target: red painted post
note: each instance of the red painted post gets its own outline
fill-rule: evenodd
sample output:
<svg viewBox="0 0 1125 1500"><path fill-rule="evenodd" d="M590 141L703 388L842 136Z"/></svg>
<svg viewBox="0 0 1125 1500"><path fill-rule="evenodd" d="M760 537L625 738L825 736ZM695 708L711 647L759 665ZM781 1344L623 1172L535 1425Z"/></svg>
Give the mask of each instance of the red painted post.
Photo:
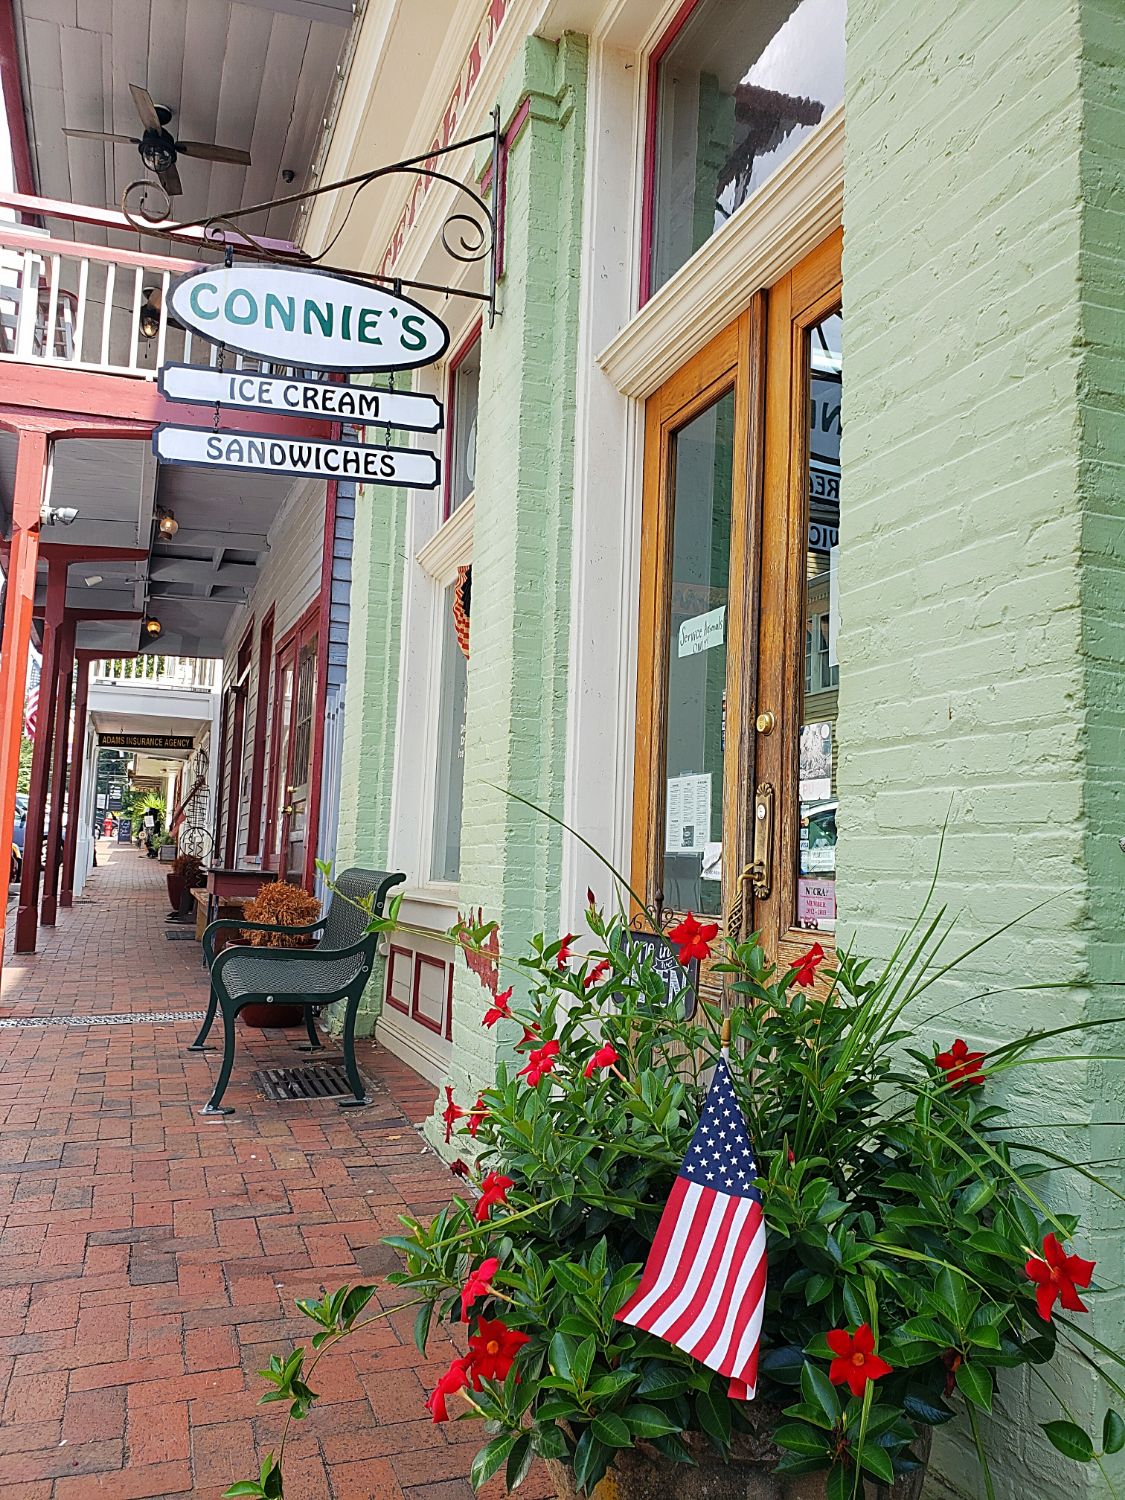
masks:
<svg viewBox="0 0 1125 1500"><path fill-rule="evenodd" d="M64 614L68 564L52 563L49 567L35 739L25 833L24 861L16 919L14 948L17 953L35 952L43 838L58 686L58 665Z"/></svg>
<svg viewBox="0 0 1125 1500"><path fill-rule="evenodd" d="M75 648L75 621L66 619L61 630L56 694L57 716L55 725L54 748L50 790L50 812L44 870L40 921L42 925L52 926L56 924L62 849L62 820L68 780L68 765L71 761L69 742ZM70 818L74 818L74 809L71 801Z"/></svg>
<svg viewBox="0 0 1125 1500"><path fill-rule="evenodd" d="M69 810L62 865L62 886L59 903L64 908L72 908L83 778L85 763L85 749L90 669L91 662L87 652L79 652L76 667L77 684L76 688Z"/></svg>
<svg viewBox="0 0 1125 1500"><path fill-rule="evenodd" d="M3 649L0 653L0 857L6 865L11 847L24 712L26 680L39 546L40 508L45 489L48 461L48 438L44 432L24 430L19 431L13 502L12 530L5 595ZM0 959L2 963L6 903L0 903Z"/></svg>

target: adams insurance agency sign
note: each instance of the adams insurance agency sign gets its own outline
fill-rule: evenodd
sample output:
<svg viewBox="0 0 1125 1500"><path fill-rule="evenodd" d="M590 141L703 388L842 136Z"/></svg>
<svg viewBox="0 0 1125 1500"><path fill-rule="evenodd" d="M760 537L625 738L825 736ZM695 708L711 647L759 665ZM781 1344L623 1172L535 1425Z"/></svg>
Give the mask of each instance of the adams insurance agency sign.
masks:
<svg viewBox="0 0 1125 1500"><path fill-rule="evenodd" d="M449 345L449 334L444 324L414 300L328 271L263 265L207 267L180 277L171 287L170 304L172 315L187 328L211 341L278 364L331 372L398 370L419 367L439 359Z"/></svg>

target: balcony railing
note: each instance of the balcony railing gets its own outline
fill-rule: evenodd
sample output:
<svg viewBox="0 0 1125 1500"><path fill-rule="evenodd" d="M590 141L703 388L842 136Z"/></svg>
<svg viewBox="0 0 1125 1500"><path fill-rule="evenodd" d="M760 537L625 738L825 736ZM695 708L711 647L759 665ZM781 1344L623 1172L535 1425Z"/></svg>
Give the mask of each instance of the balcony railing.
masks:
<svg viewBox="0 0 1125 1500"><path fill-rule="evenodd" d="M168 291L175 276L198 269L204 262L55 239L45 231L25 224L0 223L0 361L41 365L151 380L167 360L213 367L220 361L217 347L176 324L167 313ZM288 374L289 369L246 356L228 353L223 368ZM149 307L155 316L145 318L142 330L142 309Z"/></svg>
<svg viewBox="0 0 1125 1500"><path fill-rule="evenodd" d="M183 690L211 690L219 686L222 662L214 658L188 658L168 655L148 654L132 658L115 658L97 659L92 663L91 683L95 685L113 685L168 688Z"/></svg>

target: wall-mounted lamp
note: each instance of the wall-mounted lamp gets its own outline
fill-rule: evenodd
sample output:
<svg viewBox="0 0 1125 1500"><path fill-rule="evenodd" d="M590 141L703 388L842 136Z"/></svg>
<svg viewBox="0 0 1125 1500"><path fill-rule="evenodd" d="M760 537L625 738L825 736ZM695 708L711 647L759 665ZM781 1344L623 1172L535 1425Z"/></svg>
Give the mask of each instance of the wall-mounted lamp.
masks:
<svg viewBox="0 0 1125 1500"><path fill-rule="evenodd" d="M169 539L174 537L180 528L173 512L158 507L157 512L159 534Z"/></svg>
<svg viewBox="0 0 1125 1500"><path fill-rule="evenodd" d="M161 622L154 617L147 617L143 624L143 636L150 642L154 642L159 639L163 632L163 628Z"/></svg>
<svg viewBox="0 0 1125 1500"><path fill-rule="evenodd" d="M45 501L40 507L40 518L41 524L48 525L60 524L66 526L72 524L79 514L78 508L69 506L61 507L54 507Z"/></svg>
<svg viewBox="0 0 1125 1500"><path fill-rule="evenodd" d="M160 330L162 302L162 293L160 287L144 287L145 300L139 311L138 326L141 336L146 339L151 339L157 336Z"/></svg>

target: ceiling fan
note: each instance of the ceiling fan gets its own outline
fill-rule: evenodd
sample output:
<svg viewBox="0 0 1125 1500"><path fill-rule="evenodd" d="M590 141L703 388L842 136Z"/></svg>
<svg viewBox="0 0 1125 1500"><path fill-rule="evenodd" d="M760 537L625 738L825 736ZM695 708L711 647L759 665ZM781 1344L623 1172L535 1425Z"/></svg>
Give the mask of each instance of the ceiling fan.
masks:
<svg viewBox="0 0 1125 1500"><path fill-rule="evenodd" d="M249 166L252 160L248 151L216 144L175 139L166 128L174 112L166 106L155 104L147 89L130 83L130 91L144 131L140 138L107 132L64 128L63 134L75 138L105 140L117 143L136 145L144 165L154 172L169 196L182 194L183 188L176 166L177 156L188 156L212 161Z"/></svg>

